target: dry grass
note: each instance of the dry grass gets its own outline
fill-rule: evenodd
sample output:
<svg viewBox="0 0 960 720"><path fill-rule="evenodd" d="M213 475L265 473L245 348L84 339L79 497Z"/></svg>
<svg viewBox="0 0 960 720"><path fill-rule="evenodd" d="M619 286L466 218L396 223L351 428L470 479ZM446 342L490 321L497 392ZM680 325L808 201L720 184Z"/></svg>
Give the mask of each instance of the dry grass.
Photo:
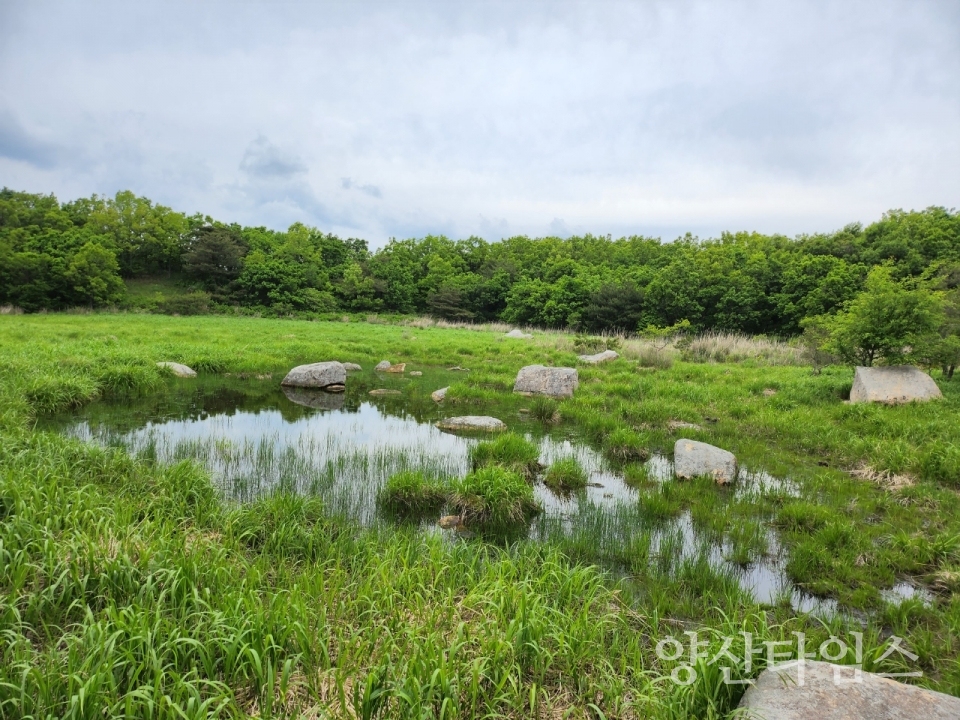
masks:
<svg viewBox="0 0 960 720"><path fill-rule="evenodd" d="M911 476L907 474L896 474L890 471L879 471L870 466L865 463L862 463L854 469L850 471L850 475L854 478L871 482L881 488L891 492L896 492L908 487L912 487L915 483L915 479Z"/></svg>

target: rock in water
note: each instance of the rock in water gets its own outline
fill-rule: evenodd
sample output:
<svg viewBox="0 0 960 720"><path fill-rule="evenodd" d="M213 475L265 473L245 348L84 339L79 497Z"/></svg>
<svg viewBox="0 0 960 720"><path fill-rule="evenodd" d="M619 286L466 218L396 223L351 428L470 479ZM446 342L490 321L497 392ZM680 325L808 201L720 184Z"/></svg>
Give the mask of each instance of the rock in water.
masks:
<svg viewBox="0 0 960 720"><path fill-rule="evenodd" d="M392 363L388 360L381 360L375 367L375 371L386 371L391 367Z"/></svg>
<svg viewBox="0 0 960 720"><path fill-rule="evenodd" d="M376 389L369 391L368 395L375 396L398 396L403 394L400 390L388 389Z"/></svg>
<svg viewBox="0 0 960 720"><path fill-rule="evenodd" d="M344 395L330 392L324 389L305 388L290 386L282 386L282 390L284 394L290 401L302 406L324 410L340 410L344 404Z"/></svg>
<svg viewBox="0 0 960 720"><path fill-rule="evenodd" d="M851 403L868 402L878 402L894 404L916 401L924 401L942 397L941 391L931 377L914 366L903 365L884 367L857 367L850 397Z"/></svg>
<svg viewBox="0 0 960 720"><path fill-rule="evenodd" d="M358 364L354 363L341 363L346 371L361 371L362 367Z"/></svg>
<svg viewBox="0 0 960 720"><path fill-rule="evenodd" d="M173 362L158 362L157 366L161 368L165 368L171 371L176 377L183 378L192 378L197 376L197 373L192 369L184 364Z"/></svg>
<svg viewBox="0 0 960 720"><path fill-rule="evenodd" d="M530 339L533 337L532 334L523 333L520 329L514 329L504 335L504 337L508 338L517 339Z"/></svg>
<svg viewBox="0 0 960 720"><path fill-rule="evenodd" d="M579 355L578 358L582 362L590 364L596 364L617 359L619 354L611 350L605 350L605 351L592 355Z"/></svg>
<svg viewBox="0 0 960 720"><path fill-rule="evenodd" d="M431 398L436 402L442 402L444 399L449 387L445 387L435 391L431 394Z"/></svg>
<svg viewBox="0 0 960 720"><path fill-rule="evenodd" d="M531 365L523 368L518 372L513 391L517 393L528 395L544 395L557 398L570 398L579 385L577 369L564 367L547 367L540 365Z"/></svg>
<svg viewBox="0 0 960 720"><path fill-rule="evenodd" d="M462 416L447 418L437 423L437 427L444 430L455 431L472 431L495 432L506 430L506 425L499 419L487 416Z"/></svg>
<svg viewBox="0 0 960 720"><path fill-rule="evenodd" d="M284 386L288 386L312 388L326 388L332 391L342 391L346 380L346 370L340 362L330 361L297 366L290 371L281 383Z"/></svg>
<svg viewBox="0 0 960 720"><path fill-rule="evenodd" d="M799 667L765 669L754 685L748 688L738 707L747 711L743 718L762 718L766 720L912 720L944 720L960 718L960 698L902 683L867 672L861 672L857 682L852 667L810 660L803 662L802 685Z"/></svg>
<svg viewBox="0 0 960 720"><path fill-rule="evenodd" d="M687 479L702 476L712 477L718 484L725 485L736 479L737 463L735 456L730 452L706 443L687 439L676 440L674 452L674 469L676 477Z"/></svg>
<svg viewBox="0 0 960 720"><path fill-rule="evenodd" d="M462 518L458 515L447 515L439 518L438 525L443 529L455 529L462 526Z"/></svg>

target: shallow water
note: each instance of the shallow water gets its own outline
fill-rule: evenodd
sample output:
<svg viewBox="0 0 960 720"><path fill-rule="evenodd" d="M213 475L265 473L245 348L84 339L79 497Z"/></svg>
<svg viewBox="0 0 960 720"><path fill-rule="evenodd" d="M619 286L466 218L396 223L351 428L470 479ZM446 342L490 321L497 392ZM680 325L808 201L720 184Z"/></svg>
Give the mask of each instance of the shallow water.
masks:
<svg viewBox="0 0 960 720"><path fill-rule="evenodd" d="M281 390L277 379L173 381L168 393L143 399L94 403L75 414L46 418L41 425L86 441L118 447L164 464L190 458L204 464L227 499L244 503L278 490L319 495L329 510L367 526L378 521L376 493L393 473L413 468L438 477L462 476L469 471L468 449L485 438L444 433L433 424L443 417L464 414L489 414L500 418L512 429L540 445L540 462L545 465L573 455L590 475L587 489L562 498L538 483L534 490L545 511L530 525L529 540L582 539L595 562L606 564L623 549L643 542L651 560L672 569L698 561L733 579L760 603L789 602L796 610L830 616L839 611L835 602L804 595L789 582L783 569L786 560L774 531L767 530L767 552L744 568L728 561L729 547L700 535L688 511L671 520L649 523L637 510L637 492L601 454L568 426L547 427L520 413L520 399L492 408L438 406L428 397L431 391L457 380L457 375L438 370L418 379L352 372L346 394ZM736 501L767 493L798 496L799 490L793 482L741 467L730 498ZM672 482L672 461L656 454L646 464L647 477L657 482ZM917 597L916 588L903 582L883 595L889 603ZM372 388L400 391L399 395L370 396ZM435 519L424 523L424 531L436 532Z"/></svg>

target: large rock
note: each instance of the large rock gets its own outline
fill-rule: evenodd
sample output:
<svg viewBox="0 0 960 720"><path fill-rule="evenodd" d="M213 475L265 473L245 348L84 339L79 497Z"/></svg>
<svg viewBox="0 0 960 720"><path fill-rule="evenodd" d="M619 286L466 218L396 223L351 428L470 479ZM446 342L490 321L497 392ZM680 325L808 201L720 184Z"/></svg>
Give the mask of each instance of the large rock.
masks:
<svg viewBox="0 0 960 720"><path fill-rule="evenodd" d="M389 369L393 364L388 360L381 360L375 367L375 371L385 371Z"/></svg>
<svg viewBox="0 0 960 720"><path fill-rule="evenodd" d="M736 478L737 468L737 462L735 456L730 452L706 443L687 439L680 439L675 442L674 457L674 473L679 478L689 479L702 476L712 477L718 484L728 484Z"/></svg>
<svg viewBox="0 0 960 720"><path fill-rule="evenodd" d="M743 719L784 720L955 720L960 717L960 698L901 683L869 672L860 672L860 682L855 682L854 668L807 660L803 665L803 683L800 685L799 668L767 669L762 672L754 685L748 688L739 705Z"/></svg>
<svg viewBox="0 0 960 720"><path fill-rule="evenodd" d="M591 355L579 355L578 359L582 362L590 364L596 364L617 359L619 354L611 350L604 350L606 351Z"/></svg>
<svg viewBox="0 0 960 720"><path fill-rule="evenodd" d="M436 402L441 402L444 400L449 387L445 387L435 391L431 394L431 398Z"/></svg>
<svg viewBox="0 0 960 720"><path fill-rule="evenodd" d="M158 367L167 369L173 373L176 377L185 378L192 378L197 376L197 373L192 369L186 365L174 362L157 362Z"/></svg>
<svg viewBox="0 0 960 720"><path fill-rule="evenodd" d="M513 391L517 393L528 395L544 395L557 398L570 398L579 385L577 369L565 367L547 367L540 365L531 365L523 368L518 372Z"/></svg>
<svg viewBox="0 0 960 720"><path fill-rule="evenodd" d="M282 386L283 393L290 401L299 405L315 409L328 410L340 410L344 404L344 395L339 393L333 393L320 389L289 386Z"/></svg>
<svg viewBox="0 0 960 720"><path fill-rule="evenodd" d="M531 334L525 333L518 329L514 329L504 335L504 337L514 339L530 339L534 336Z"/></svg>
<svg viewBox="0 0 960 720"><path fill-rule="evenodd" d="M342 363L346 371L361 371L362 367L358 364L354 363L348 363Z"/></svg>
<svg viewBox="0 0 960 720"><path fill-rule="evenodd" d="M319 388L342 389L346 381L346 370L341 362L329 361L297 366L290 371L281 383L284 386L288 386L312 388Z"/></svg>
<svg viewBox="0 0 960 720"><path fill-rule="evenodd" d="M942 397L942 393L931 377L914 366L904 365L884 367L857 367L850 397L851 403L868 402L901 403L916 401L924 401Z"/></svg>
<svg viewBox="0 0 960 720"><path fill-rule="evenodd" d="M447 418L437 423L437 427L444 430L455 431L472 431L495 432L506 430L506 425L499 419L487 416L462 416Z"/></svg>

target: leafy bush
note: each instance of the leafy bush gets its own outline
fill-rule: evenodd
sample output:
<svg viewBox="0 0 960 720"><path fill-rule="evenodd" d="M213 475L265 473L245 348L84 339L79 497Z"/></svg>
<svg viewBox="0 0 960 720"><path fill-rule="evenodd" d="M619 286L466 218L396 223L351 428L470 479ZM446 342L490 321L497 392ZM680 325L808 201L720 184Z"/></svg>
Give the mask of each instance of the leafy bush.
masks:
<svg viewBox="0 0 960 720"><path fill-rule="evenodd" d="M459 512L466 524L475 523L482 526L505 526L526 522L541 511L541 507L534 497L533 488L520 474L501 467L492 466L482 468L453 483L450 501Z"/></svg>
<svg viewBox="0 0 960 720"><path fill-rule="evenodd" d="M559 460L553 463L546 472L543 479L545 485L556 492L568 492L586 487L588 475L576 458L571 457Z"/></svg>
<svg viewBox="0 0 960 720"><path fill-rule="evenodd" d="M595 353L607 350L619 350L622 345L621 339L617 336L592 336L579 334L575 337L574 344L574 350L579 353Z"/></svg>
<svg viewBox="0 0 960 720"><path fill-rule="evenodd" d="M378 502L381 507L400 514L421 515L440 510L447 498L447 489L444 483L438 479L427 477L424 473L416 471L402 471L391 476L378 494Z"/></svg>
<svg viewBox="0 0 960 720"><path fill-rule="evenodd" d="M539 461L539 447L522 436L514 433L505 433L496 439L479 443L470 450L470 459L474 470L491 465L499 465L528 479L534 477L541 468Z"/></svg>

